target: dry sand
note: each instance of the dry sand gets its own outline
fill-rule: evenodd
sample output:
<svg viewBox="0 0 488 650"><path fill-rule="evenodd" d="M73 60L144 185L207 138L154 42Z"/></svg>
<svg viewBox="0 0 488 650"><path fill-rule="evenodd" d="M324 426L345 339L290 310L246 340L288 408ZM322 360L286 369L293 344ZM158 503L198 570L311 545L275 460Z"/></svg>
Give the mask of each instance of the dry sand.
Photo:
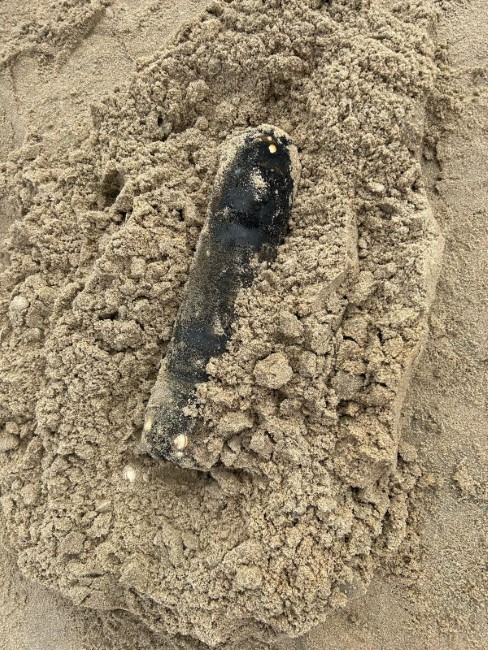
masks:
<svg viewBox="0 0 488 650"><path fill-rule="evenodd" d="M424 477L424 490L413 492L402 477L399 488L389 481L389 496L410 494L408 513L400 506L392 545L402 542L399 553L379 563L379 556L367 569L377 571L366 595L342 604L343 609L329 614L326 625L296 641L282 642L283 647L318 648L341 647L364 648L484 648L482 608L487 593L482 574L486 542L483 536L484 481L486 409L483 401L486 378L486 309L486 196L486 93L486 8L474 3L443 3L439 29L440 39L446 38L453 65L458 116L451 115L442 81L438 81L439 97L430 101L423 150L423 181L447 241L444 264L431 322L430 339L415 376L403 416L403 440L412 445L403 447L403 461ZM38 131L45 136L51 160L70 146L80 129L72 126L78 113L88 112L87 103L131 75L134 55L153 54L161 45L161 33L168 33L179 17L163 3L112 5L106 10L94 3L84 10L80 2L62 11L53 37L33 27L28 39L15 34L14 9L6 7L5 31L12 35L5 50L6 66L1 88L6 134L1 143L4 157L21 145L27 131ZM6 550L3 576L6 648L46 648L173 647L161 637L154 636L127 615L82 612L46 590L10 572L12 553ZM339 465L334 468L342 477L339 490L353 490L366 473L360 467L355 476ZM246 468L249 458L234 445L221 459L223 463ZM314 597L297 620L310 622L327 602L325 597ZM10 195L3 199L4 223L19 214L19 197ZM411 117L403 131L413 143L422 136L422 125ZM310 385L310 358L296 360L298 370ZM27 512L33 512L38 497L24 488ZM270 477L273 467L253 461L250 468ZM257 580L255 572L240 571L241 586ZM247 358L223 370L228 378L237 367L246 369ZM52 122L60 113L68 128L60 129ZM316 500L318 494L305 490L300 499ZM207 418L216 412L211 399L206 402ZM355 274L355 264L345 266L344 278ZM266 404L265 393L256 393L255 404ZM224 112L221 118L229 129L233 118ZM386 164L385 179L399 173ZM252 319L259 324L259 304L252 311ZM293 401L302 390L298 384L288 399ZM60 557L58 578L67 574ZM405 295L405 280L400 277L402 300ZM196 139L199 151L205 150L203 139ZM347 181L341 177L343 193L347 195ZM252 296L243 301L243 323L247 305ZM177 647L192 647L191 642L180 641ZM40 46L45 60L37 66ZM288 348L286 354L293 366L293 351ZM184 6L190 17L196 5ZM206 147L211 161L215 146ZM298 606L304 596L295 590ZM239 608L237 596L232 598L232 606ZM349 250L346 222L345 249ZM344 457L349 462L356 457L350 453ZM255 442L250 448L266 449ZM265 310L262 324L270 319ZM262 357L263 349L251 353ZM40 2L39 21L44 17ZM238 647L251 647L244 640ZM24 560L24 570L33 572ZM365 105L360 92L357 101Z"/></svg>

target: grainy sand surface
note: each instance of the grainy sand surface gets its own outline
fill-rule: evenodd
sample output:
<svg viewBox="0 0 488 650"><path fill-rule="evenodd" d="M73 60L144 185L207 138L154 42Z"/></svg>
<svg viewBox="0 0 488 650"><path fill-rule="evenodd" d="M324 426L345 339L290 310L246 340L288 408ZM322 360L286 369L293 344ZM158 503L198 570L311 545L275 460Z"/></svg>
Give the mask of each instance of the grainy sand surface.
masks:
<svg viewBox="0 0 488 650"><path fill-rule="evenodd" d="M409 512L399 552L378 565L367 593L345 603L341 609L330 614L326 623L297 640L278 641L278 647L324 650L328 648L377 649L455 648L466 649L486 647L487 631L482 607L486 607L486 428L487 223L488 209L486 196L488 112L487 72L488 8L482 0L470 2L441 2L436 42L447 51L451 72L450 82L438 78L437 93L427 106L422 164L425 189L446 241L443 265L430 320L430 336L411 383L402 418L402 438L408 445L403 454L414 456L429 485L409 493ZM2 43L0 81L0 160L13 156L28 134L37 133L45 139L51 155L69 150L80 120L89 120L90 105L134 75L137 57L154 55L182 24L205 8L206 2L180 2L177 9L165 2L70 3L55 10L41 0L29 14L22 3L14 0L0 5ZM15 553L4 545L0 555L0 647L10 650L43 649L172 648L172 642L147 630L132 616L78 609L54 592L25 580L15 568ZM18 196L0 196L0 233L21 214ZM251 647L242 640L240 648ZM186 647L181 638L178 647Z"/></svg>

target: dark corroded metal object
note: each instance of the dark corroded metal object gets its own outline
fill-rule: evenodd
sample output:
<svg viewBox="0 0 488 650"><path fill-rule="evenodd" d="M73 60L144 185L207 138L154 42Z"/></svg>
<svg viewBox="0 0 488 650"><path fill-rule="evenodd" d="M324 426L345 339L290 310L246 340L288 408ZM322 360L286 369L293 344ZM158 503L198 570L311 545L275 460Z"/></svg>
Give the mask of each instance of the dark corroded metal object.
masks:
<svg viewBox="0 0 488 650"><path fill-rule="evenodd" d="M194 402L196 385L207 380L206 366L210 359L223 353L231 335L231 325L234 318L234 303L240 289L251 285L259 269L259 262L275 259L278 246L286 234L298 165L296 150L285 133L273 127L265 125L256 129L250 129L229 141L222 157L205 223L201 233L170 343L147 407L142 440L143 446L152 457L166 459L184 467L199 468L190 450L200 420L188 414L187 407Z"/></svg>

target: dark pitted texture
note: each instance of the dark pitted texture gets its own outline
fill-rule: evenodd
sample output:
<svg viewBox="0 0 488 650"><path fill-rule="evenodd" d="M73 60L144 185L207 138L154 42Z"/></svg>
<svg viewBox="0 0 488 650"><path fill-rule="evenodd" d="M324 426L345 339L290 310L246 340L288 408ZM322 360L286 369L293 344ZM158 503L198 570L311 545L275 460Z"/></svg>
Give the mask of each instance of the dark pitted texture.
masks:
<svg viewBox="0 0 488 650"><path fill-rule="evenodd" d="M194 406L197 386L209 380L206 368L210 359L220 356L226 351L235 323L235 301L240 291L251 286L258 273L266 268L276 257L278 246L283 243L287 232L294 191L299 176L298 153L286 134L268 124L243 131L226 143L226 151L219 165L205 222L198 241L174 326L173 333L147 406L141 447L155 458L164 458L183 467L208 470L212 465L196 462L195 455L198 434L202 427L201 419L187 414L187 410ZM203 437L207 436L203 425Z"/></svg>

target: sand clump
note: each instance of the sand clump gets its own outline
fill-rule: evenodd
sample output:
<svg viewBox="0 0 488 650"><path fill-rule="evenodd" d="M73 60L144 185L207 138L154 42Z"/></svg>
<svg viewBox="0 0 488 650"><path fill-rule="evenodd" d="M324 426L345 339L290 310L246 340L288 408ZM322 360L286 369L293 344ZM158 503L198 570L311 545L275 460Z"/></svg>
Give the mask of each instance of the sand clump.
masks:
<svg viewBox="0 0 488 650"><path fill-rule="evenodd" d="M421 184L419 163L425 103L435 83L433 13L421 2L389 10L368 2L294 2L214 2L200 20L183 29L171 47L141 64L131 84L92 109L92 130L80 129L64 159L52 159L39 141L31 141L10 157L0 176L4 191L17 196L24 221L13 226L4 249L10 261L1 278L0 416L2 449L2 504L11 540L24 573L58 589L79 605L104 609L126 609L183 646L193 639L212 645L229 644L252 630L266 640L278 634L299 635L324 619L331 608L363 593L380 558L396 550L405 536L408 494L423 477L413 454L397 452L400 410L412 367L427 332L426 317L433 296L442 243ZM222 143L231 134L266 121L287 130L299 148L303 173L291 220L291 232L276 259L236 301L238 319L228 353L209 364L210 381L200 387L198 409L208 431L201 452L209 473L188 472L140 455L137 448L146 403L167 343L205 213Z"/></svg>

